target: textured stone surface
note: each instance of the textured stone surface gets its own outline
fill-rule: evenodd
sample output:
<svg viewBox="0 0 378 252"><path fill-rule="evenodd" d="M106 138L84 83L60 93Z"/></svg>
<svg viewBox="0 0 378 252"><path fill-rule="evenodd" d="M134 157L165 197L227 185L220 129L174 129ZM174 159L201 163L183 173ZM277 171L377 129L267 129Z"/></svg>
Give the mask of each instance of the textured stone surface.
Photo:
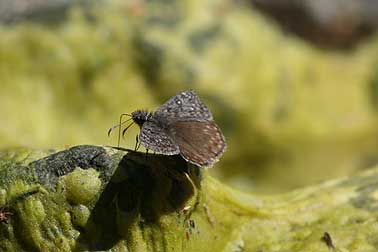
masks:
<svg viewBox="0 0 378 252"><path fill-rule="evenodd" d="M52 25L29 22L0 27L0 111L2 122L0 126L0 147L27 146L39 149L82 144L115 145L117 134L107 137L107 129L118 122L119 115L139 109L153 110L177 92L193 88L210 108L228 143L229 149L211 172L232 186L251 191L275 192L299 187L363 170L378 163L377 99L378 95L377 61L378 43L374 36L350 52L323 51L304 41L283 31L267 18L255 10L228 0L212 1L187 0L183 1L103 1L110 4L83 10L76 8L69 11L67 17L60 19L60 23ZM133 149L138 129L134 125L127 133L121 146Z"/></svg>
<svg viewBox="0 0 378 252"><path fill-rule="evenodd" d="M6 162L4 158L0 159L0 170L4 172L0 180L1 212L6 208L11 214L6 222L0 223L0 251L111 251L204 251L248 251L252 252L265 251L290 252L301 251L330 251L322 238L325 232L329 233L336 250L368 252L378 250L377 240L378 234L377 222L378 168L373 168L352 177L330 181L284 194L272 196L250 195L231 189L213 178L204 170L189 165L179 156L166 156L132 152L117 152L108 148L92 146L78 146L53 154L47 151L48 156L37 160L30 159L26 162L21 162L18 153L24 156L25 150L8 151ZM101 180L101 188L95 196L80 202L73 201L66 197L67 182L78 176L86 183L74 185L69 194L94 195L85 189L89 181ZM93 158L91 153L101 153L108 162L101 162L89 169L75 167L57 176L56 172L62 165L56 166L56 161L61 164L73 164L80 154L82 163L90 163ZM56 175L59 180L39 180L35 175L36 161L43 169L38 170ZM24 171L24 177L9 182L6 176L13 176L9 167L17 171ZM110 176L96 176L106 171ZM185 173L191 174L190 178Z"/></svg>

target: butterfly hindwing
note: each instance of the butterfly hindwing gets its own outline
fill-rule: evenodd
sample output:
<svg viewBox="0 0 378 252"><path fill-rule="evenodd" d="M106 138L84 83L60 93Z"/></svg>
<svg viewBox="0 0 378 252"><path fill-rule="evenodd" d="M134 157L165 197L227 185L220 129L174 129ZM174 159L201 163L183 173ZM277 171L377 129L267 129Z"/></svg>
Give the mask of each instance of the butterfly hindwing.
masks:
<svg viewBox="0 0 378 252"><path fill-rule="evenodd" d="M225 150L226 146L224 137L217 125L212 121L206 121L202 122L198 121L177 121L172 124L171 132L172 138L178 146L181 154L186 160L200 166L210 166L219 159Z"/></svg>

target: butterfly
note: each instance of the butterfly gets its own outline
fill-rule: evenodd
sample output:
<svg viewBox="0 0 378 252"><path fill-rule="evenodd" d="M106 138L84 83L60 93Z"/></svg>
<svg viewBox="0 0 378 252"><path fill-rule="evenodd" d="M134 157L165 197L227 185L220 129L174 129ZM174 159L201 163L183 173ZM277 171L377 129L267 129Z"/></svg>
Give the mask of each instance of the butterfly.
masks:
<svg viewBox="0 0 378 252"><path fill-rule="evenodd" d="M140 128L140 133L136 139L148 150L167 155L174 155L179 154L187 161L198 166L211 166L218 161L226 149L226 145L225 138L220 129L214 121L211 113L207 106L202 102L193 90L188 90L177 94L171 98L154 112L149 112L145 110L137 110L129 114L124 114L121 115L119 124L109 129L108 136L114 128L121 127L122 124L132 119L132 122L123 131L122 136L135 122ZM129 120L121 122L123 115L130 116Z"/></svg>

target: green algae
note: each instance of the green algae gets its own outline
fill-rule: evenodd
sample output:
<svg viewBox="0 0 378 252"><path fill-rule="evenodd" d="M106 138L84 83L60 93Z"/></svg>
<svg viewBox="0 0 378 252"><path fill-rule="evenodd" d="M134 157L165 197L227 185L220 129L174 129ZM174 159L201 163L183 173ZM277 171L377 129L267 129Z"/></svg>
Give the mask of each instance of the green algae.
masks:
<svg viewBox="0 0 378 252"><path fill-rule="evenodd" d="M210 107L226 134L229 147L227 153L211 172L234 185L249 190L274 190L301 186L368 167L377 160L376 65L377 45L375 36L350 53L328 53L282 33L278 28L255 11L236 7L224 8L226 1L218 1L208 5L195 1L185 1L169 6L169 12L149 11L153 3L141 6L142 15L133 12L130 4L94 8L92 19L88 19L79 9L71 10L69 17L53 27L34 23L21 23L10 27L0 26L0 113L4 119L0 127L0 146L20 145L38 147L63 146L80 143L115 144L116 138L107 139L106 130L117 122L119 114L141 108L152 109L179 90L194 87ZM113 170L93 170L106 165L98 161L79 169L77 163L65 165L72 154L53 157L54 163L44 158L56 152L18 148L0 152L0 206L8 206L13 213L8 224L0 223L0 251L87 251L101 243L101 250L124 251L326 251L330 250L321 239L325 231L330 234L337 251L377 251L377 168L346 179L336 180L275 196L249 195L229 188L204 172L200 190L192 190L192 184L185 179L143 171L151 165L143 158L131 160L113 175ZM122 159L123 153L108 152L115 164ZM165 161L151 166L157 170L170 166ZM124 146L134 146L134 137L127 137ZM79 156L78 160L92 160L96 156ZM132 128L131 136L138 132Z"/></svg>
<svg viewBox="0 0 378 252"><path fill-rule="evenodd" d="M185 1L167 6L162 3L113 1L107 5L95 6L85 11L76 8L69 11L67 17L54 25L26 22L0 27L0 113L5 120L0 126L0 146L21 146L41 147L62 146L85 143L96 144L116 144L116 134L109 139L105 131L117 122L119 114L142 108L153 109L176 92L193 87L210 107L226 136L229 147L221 162L212 170L213 174L235 186L247 190L271 191L295 188L330 178L352 173L359 169L368 167L377 160L376 101L377 38L373 37L350 52L332 52L320 50L294 37L289 36L255 10L232 4L227 1L218 1L205 4L200 1ZM134 147L134 137L128 136L122 146ZM132 128L129 136L134 136L138 129Z"/></svg>
<svg viewBox="0 0 378 252"><path fill-rule="evenodd" d="M300 251L325 251L329 249L322 239L325 232L330 234L336 250L370 252L378 249L378 233L376 200L378 196L378 167L349 178L334 180L276 196L249 195L228 187L215 179L206 171L201 170L199 177L192 172L192 182L182 173L187 169L186 164L179 156L175 157L138 153L118 153L108 150L106 155L115 162L116 168L113 177L98 176L114 169L113 163L103 162L102 166L74 168L61 175L54 186L39 182L27 183L17 179L7 186L2 185L0 197L2 204L13 203L7 205L13 214L7 223L0 223L0 251L159 251L248 251L252 252L267 251L287 252ZM27 167L30 176L35 177L34 173L37 165L52 165L39 170L54 173L61 168L57 164L72 163L78 156L77 151L84 151L80 164L87 164L85 158L92 159L90 151L98 154L98 147L80 146L49 155L39 160L35 160ZM26 168L15 161L13 168L22 170ZM6 171L11 171L2 167Z"/></svg>
<svg viewBox="0 0 378 252"><path fill-rule="evenodd" d="M72 226L83 224L89 218L88 211L80 214L77 210L78 206L73 204L71 207L72 202L84 202L93 205L94 196L97 196L102 183L98 178L99 172L92 169L84 170L78 169L72 173L67 175L67 180L64 175L60 184L64 184L64 188L67 189L68 201L65 194L53 188L60 185L58 183L54 185L48 185L38 179L41 172L51 172L55 165L59 164L60 156L51 155L51 151L30 151L28 158L22 159L28 163L21 162L16 149L12 155L9 149L4 156L7 161L2 164L3 174L1 197L2 206L12 212L8 225L3 225L1 231L0 251L72 251L76 243L75 241L80 233ZM40 169L40 164L33 164L34 160L42 157L41 162L46 165L50 164L50 169ZM75 193L75 188L77 181L81 184L81 189L89 189L86 191L79 191ZM7 179L7 174L10 178L19 173L24 175L17 180ZM51 156L55 158L56 162L49 163ZM68 154L74 156L75 152L69 151ZM20 150L21 155L25 150ZM99 155L96 151L95 155Z"/></svg>
<svg viewBox="0 0 378 252"><path fill-rule="evenodd" d="M73 172L65 176L61 177L63 184L59 185L65 188L63 189L66 199L73 204L79 205L80 204L85 204L93 200L96 195L98 194L101 188L101 181L99 178L99 173L93 169L83 170L77 167Z"/></svg>
<svg viewBox="0 0 378 252"><path fill-rule="evenodd" d="M78 206L74 206L71 211L72 215L72 222L74 225L82 228L86 226L89 218L90 216L90 210L84 205L76 205Z"/></svg>

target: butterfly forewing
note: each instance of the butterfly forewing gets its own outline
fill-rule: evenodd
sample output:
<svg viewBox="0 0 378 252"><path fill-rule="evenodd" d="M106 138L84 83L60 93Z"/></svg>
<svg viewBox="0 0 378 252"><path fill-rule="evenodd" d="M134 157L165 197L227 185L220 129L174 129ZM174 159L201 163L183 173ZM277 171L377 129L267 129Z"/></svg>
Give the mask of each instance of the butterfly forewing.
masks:
<svg viewBox="0 0 378 252"><path fill-rule="evenodd" d="M178 154L180 152L178 147L165 132L165 131L158 127L155 121L148 121L143 124L140 134L139 133L139 138L144 147L147 149L167 155L171 155Z"/></svg>
<svg viewBox="0 0 378 252"><path fill-rule="evenodd" d="M199 98L193 90L187 90L176 95L169 100L157 109L158 110L154 113L158 116L163 117L167 119L181 120L208 121L212 121L213 119L212 115L206 105L201 102Z"/></svg>
<svg viewBox="0 0 378 252"><path fill-rule="evenodd" d="M180 154L188 161L200 166L210 166L219 159L219 158L225 150L226 146L224 137L217 125L212 121L206 121L202 122L198 121L177 121L172 124L171 133L172 137L177 145L179 146Z"/></svg>

